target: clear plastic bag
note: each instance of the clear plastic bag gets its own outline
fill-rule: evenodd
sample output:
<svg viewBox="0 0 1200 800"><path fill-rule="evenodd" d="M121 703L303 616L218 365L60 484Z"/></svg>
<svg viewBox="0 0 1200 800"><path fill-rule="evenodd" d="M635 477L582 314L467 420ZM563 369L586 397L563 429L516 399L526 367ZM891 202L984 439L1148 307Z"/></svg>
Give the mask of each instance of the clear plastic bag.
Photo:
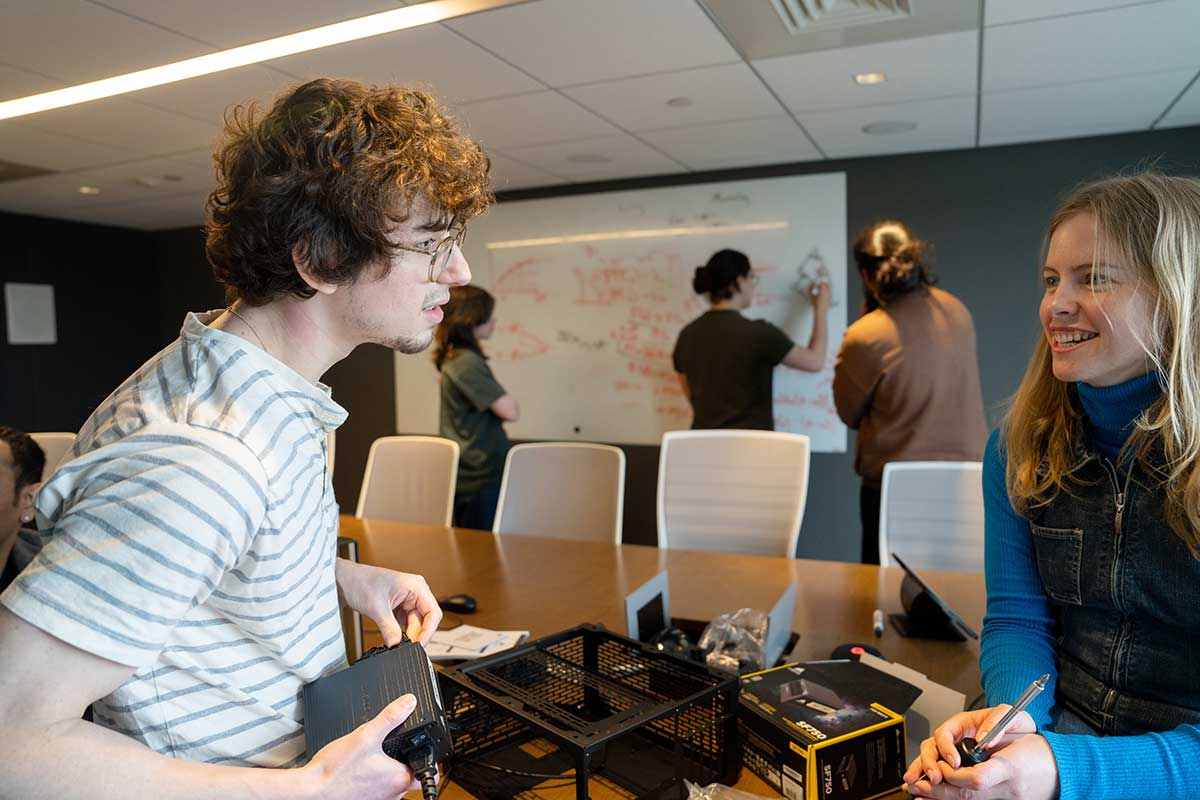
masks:
<svg viewBox="0 0 1200 800"><path fill-rule="evenodd" d="M738 674L764 669L765 660L765 646L769 617L765 612L749 608L743 608L730 614L723 614L713 619L705 629L698 645L708 665L723 672Z"/></svg>
<svg viewBox="0 0 1200 800"><path fill-rule="evenodd" d="M753 794L715 783L702 787L685 779L685 785L688 791L688 800L770 800L762 796Z"/></svg>

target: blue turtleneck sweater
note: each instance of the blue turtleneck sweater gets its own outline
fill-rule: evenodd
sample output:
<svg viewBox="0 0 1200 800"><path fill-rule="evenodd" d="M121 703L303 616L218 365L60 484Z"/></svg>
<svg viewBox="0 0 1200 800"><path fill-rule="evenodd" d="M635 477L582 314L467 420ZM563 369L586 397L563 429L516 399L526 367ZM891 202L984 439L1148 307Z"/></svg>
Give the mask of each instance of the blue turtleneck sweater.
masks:
<svg viewBox="0 0 1200 800"><path fill-rule="evenodd" d="M985 512L987 608L981 646L981 673L989 705L1013 702L1034 679L1049 672L1052 683L1028 709L1054 753L1059 772L1061 800L1148 797L1170 800L1196 797L1200 787L1200 726L1183 726L1168 732L1125 737L1102 737L1052 733L1056 677L1054 629L1049 602L1040 581L1029 522L1013 510L1005 486L1006 456L997 431L993 431L984 456L983 481ZM1092 443L1104 455L1115 460L1133 428L1134 419L1161 394L1156 374L1151 373L1114 386L1098 388L1081 383L1075 385L1089 422Z"/></svg>

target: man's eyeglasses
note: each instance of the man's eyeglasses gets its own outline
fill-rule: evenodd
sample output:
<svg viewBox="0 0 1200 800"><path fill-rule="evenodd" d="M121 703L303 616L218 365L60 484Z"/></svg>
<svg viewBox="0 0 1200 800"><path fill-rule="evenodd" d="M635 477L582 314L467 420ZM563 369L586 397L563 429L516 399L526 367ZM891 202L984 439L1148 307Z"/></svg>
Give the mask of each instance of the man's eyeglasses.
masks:
<svg viewBox="0 0 1200 800"><path fill-rule="evenodd" d="M431 256L429 282L436 282L448 265L455 246L460 248L465 240L465 220L456 220L451 222L446 235L437 244L432 250L399 244L392 245L398 250Z"/></svg>

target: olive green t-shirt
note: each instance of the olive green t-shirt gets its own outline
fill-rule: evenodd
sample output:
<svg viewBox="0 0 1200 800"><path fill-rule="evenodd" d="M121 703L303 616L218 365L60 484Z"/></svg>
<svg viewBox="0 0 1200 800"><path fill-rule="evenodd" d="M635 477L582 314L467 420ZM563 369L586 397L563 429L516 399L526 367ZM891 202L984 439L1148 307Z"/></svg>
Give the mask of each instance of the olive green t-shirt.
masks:
<svg viewBox="0 0 1200 800"><path fill-rule="evenodd" d="M506 390L497 382L484 356L472 350L457 350L442 363L441 372L440 435L458 442L460 453L456 494L475 492L490 484L499 484L510 443L501 421L489 408L493 403L506 394Z"/></svg>

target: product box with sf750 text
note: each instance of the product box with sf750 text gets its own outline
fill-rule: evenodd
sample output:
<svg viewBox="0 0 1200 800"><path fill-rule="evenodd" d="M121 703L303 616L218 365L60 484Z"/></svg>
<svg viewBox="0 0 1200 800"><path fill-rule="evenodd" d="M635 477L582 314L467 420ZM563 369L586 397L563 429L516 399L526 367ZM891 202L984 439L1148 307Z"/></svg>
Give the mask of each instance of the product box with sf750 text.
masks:
<svg viewBox="0 0 1200 800"><path fill-rule="evenodd" d="M899 790L907 763L903 713L921 691L902 681L854 661L827 661L788 665L742 678L739 713L744 765L790 800L867 800Z"/></svg>

